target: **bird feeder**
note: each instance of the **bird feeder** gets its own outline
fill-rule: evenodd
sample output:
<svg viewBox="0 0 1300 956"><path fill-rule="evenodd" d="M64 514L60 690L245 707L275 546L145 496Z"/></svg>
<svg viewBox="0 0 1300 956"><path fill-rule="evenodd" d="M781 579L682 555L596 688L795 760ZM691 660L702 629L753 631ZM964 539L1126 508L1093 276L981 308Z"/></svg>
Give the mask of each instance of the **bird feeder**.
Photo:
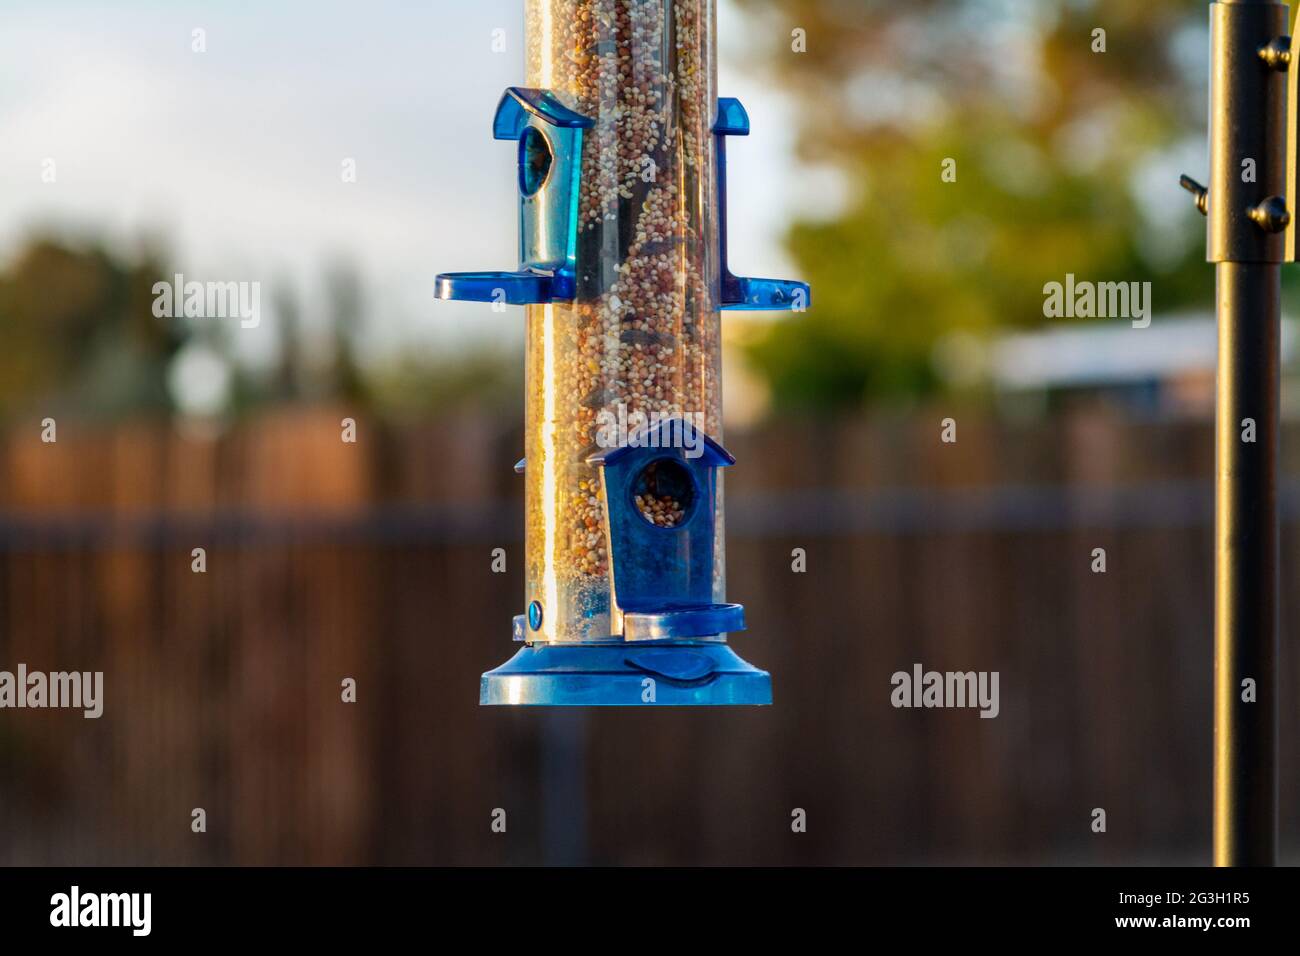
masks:
<svg viewBox="0 0 1300 956"><path fill-rule="evenodd" d="M520 248L518 269L438 275L437 297L526 307L526 433L524 458L526 579L525 612L514 619L514 638L525 645L509 662L482 676L481 703L550 705L769 704L770 676L735 655L725 637L746 627L742 606L725 602L722 469L735 462L721 444L721 311L806 309L810 293L805 283L736 277L727 266L725 138L749 133L749 120L739 101L717 97L714 0L526 0L526 86L507 89L494 115L494 136L517 144Z"/></svg>

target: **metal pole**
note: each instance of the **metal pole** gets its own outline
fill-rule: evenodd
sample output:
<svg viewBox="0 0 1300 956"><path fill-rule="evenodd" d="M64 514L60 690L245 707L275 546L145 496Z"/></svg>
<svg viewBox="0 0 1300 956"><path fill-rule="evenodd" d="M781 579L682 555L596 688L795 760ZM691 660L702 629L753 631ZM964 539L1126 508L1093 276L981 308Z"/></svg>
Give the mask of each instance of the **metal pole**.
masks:
<svg viewBox="0 0 1300 956"><path fill-rule="evenodd" d="M1277 821L1276 734L1276 666L1278 639L1278 554L1277 471L1279 430L1280 265L1284 257L1283 233L1291 221L1285 205L1287 109L1282 71L1288 69L1287 6L1272 0L1222 0L1211 4L1211 176L1207 197L1202 189L1197 202L1208 214L1208 259L1216 264L1218 343L1216 446L1214 753L1214 864L1220 866L1275 864Z"/></svg>
<svg viewBox="0 0 1300 956"><path fill-rule="evenodd" d="M1280 265L1224 262L1216 266L1219 347L1217 393L1216 450L1214 753L1214 862L1216 866L1273 865L1276 851L1276 717L1275 670L1278 624L1278 524L1276 487L1278 422ZM1255 442L1242 441L1247 419L1255 422ZM1253 703L1242 685L1248 678L1255 682Z"/></svg>

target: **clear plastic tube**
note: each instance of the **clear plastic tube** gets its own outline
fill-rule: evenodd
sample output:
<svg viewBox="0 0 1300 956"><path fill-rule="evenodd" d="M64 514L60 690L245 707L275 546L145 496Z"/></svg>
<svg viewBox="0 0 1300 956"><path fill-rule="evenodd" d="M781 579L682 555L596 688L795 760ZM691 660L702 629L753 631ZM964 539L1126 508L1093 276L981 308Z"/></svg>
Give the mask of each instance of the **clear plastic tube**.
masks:
<svg viewBox="0 0 1300 956"><path fill-rule="evenodd" d="M571 642L609 639L609 547L599 475L585 460L596 449L621 445L627 434L663 418L682 417L721 441L721 391L716 158L712 129L717 109L714 0L526 0L526 84L551 91L567 106L595 120L584 140L575 301L527 308L526 506L527 600L542 605L542 627L529 639ZM679 509L669 497L647 495L641 509L659 523L672 523ZM723 593L721 501L718 497L716 596Z"/></svg>

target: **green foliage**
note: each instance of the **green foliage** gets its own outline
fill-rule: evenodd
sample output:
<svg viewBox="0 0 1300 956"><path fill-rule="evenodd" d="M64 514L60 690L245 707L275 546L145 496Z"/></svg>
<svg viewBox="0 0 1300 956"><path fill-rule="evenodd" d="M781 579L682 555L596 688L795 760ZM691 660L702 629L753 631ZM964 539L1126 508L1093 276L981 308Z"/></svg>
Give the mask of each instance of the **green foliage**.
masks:
<svg viewBox="0 0 1300 956"><path fill-rule="evenodd" d="M1205 47L1206 6L1165 0L1040 3L1008 0L909 0L905 3L838 0L739 0L772 44L756 68L775 75L799 103L801 158L834 169L849 186L849 200L833 221L798 221L789 232L788 245L815 294L811 311L777 320L752 347L751 358L772 386L776 407L854 407L871 400L910 400L944 387L932 364L936 344L952 332L986 333L996 328L1043 324L1043 285L1070 272L1087 281L1151 281L1157 315L1212 302L1213 272L1204 262L1204 224L1176 185L1179 163L1204 137L1205 73L1187 67ZM808 53L791 52L790 32L807 30ZM943 182L944 160L956 160L956 182ZM1094 52L1096 28L1105 28L1106 52ZM1153 218L1153 205L1173 212Z"/></svg>
<svg viewBox="0 0 1300 956"><path fill-rule="evenodd" d="M73 402L94 414L109 415L169 408L165 367L182 341L179 333L152 317L152 287L164 271L149 254L123 259L98 246L76 248L46 238L32 241L0 275L0 415L10 414L39 402L58 403ZM47 403L42 411L54 411Z"/></svg>
<svg viewBox="0 0 1300 956"><path fill-rule="evenodd" d="M270 316L278 341L270 368L248 368L235 353L238 323L155 317L153 284L172 280L164 255L36 237L0 267L0 419L26 414L63 415L109 419L176 412L174 361L186 346L197 343L219 356L230 373L229 394L216 416L224 421L254 415L268 406L295 402L344 401L351 407L395 416L427 414L466 404L489 405L515 415L521 387L521 362L516 349L485 347L427 360L409 351L362 366L358 354L368 313L359 277L347 261L326 263L323 313L308 320L289 283L278 280L271 289Z"/></svg>
<svg viewBox="0 0 1300 956"><path fill-rule="evenodd" d="M390 418L415 417L453 409L499 412L507 420L519 414L523 389L522 359L517 350L489 345L468 346L454 355L442 356L411 353L376 370L370 382L374 404Z"/></svg>

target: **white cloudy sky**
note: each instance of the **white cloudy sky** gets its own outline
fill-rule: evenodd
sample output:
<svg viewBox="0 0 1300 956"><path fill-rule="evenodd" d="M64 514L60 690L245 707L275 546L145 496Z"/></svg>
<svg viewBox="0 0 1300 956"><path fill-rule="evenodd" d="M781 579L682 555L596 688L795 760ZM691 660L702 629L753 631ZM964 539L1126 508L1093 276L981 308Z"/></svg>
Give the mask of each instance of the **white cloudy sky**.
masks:
<svg viewBox="0 0 1300 956"><path fill-rule="evenodd" d="M5 0L0 7L0 260L37 229L130 242L151 234L164 237L178 267L191 278L290 281L311 311L324 262L339 255L358 263L375 320L366 341L378 353L402 347L450 347L464 335L518 335L519 316L431 299L436 272L516 266L514 152L490 139L490 117L503 88L521 82L522 0L439 0L435 2L290 0L260 2L161 0ZM794 204L812 201L793 164L789 105L746 57L756 29L723 0L721 90L747 102L755 134L732 149L733 264L751 274L784 275L790 271L779 237ZM236 337L248 359L272 354L274 320ZM504 56L490 51L492 29L505 27L512 47ZM359 182L345 186L339 175L343 157L356 157ZM57 163L57 183L41 183L42 162L49 157ZM191 52L191 30L206 29L207 53ZM772 183L803 184L804 194L771 188Z"/></svg>

